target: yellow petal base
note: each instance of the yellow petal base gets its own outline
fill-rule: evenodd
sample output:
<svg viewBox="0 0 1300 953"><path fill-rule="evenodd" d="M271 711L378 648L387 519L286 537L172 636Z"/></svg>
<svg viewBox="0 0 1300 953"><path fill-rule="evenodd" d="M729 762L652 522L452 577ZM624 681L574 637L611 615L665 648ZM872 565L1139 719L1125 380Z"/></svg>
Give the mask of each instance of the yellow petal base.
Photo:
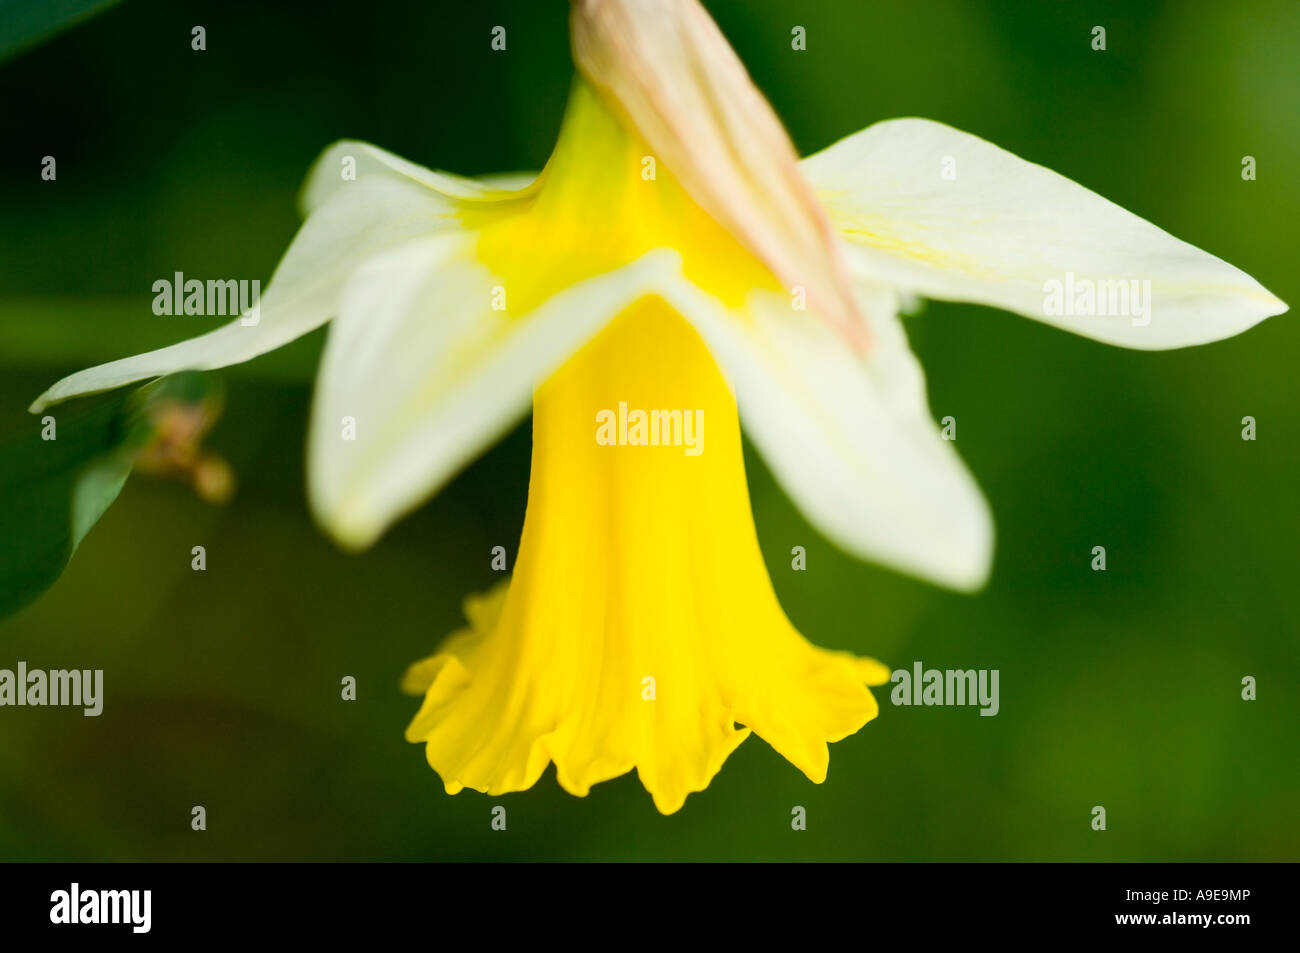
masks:
<svg viewBox="0 0 1300 953"><path fill-rule="evenodd" d="M406 734L409 741L426 743L427 758L452 794L466 787L492 794L527 789L553 761L560 785L575 795L635 768L660 812L676 812L689 793L704 789L733 749L753 730L816 783L826 778L829 742L848 736L877 714L877 703L866 686L886 683L890 672L879 662L815 648L794 629L778 604L760 552L750 509L735 402L701 340L682 318L656 298L643 300L619 317L539 389L534 400L534 442L528 508L514 576L487 594L467 599L468 628L453 635L438 654L410 668L404 687L426 697ZM621 401L631 410L691 410L700 433L698 456L683 445L603 445L596 440L600 411L617 412Z"/></svg>

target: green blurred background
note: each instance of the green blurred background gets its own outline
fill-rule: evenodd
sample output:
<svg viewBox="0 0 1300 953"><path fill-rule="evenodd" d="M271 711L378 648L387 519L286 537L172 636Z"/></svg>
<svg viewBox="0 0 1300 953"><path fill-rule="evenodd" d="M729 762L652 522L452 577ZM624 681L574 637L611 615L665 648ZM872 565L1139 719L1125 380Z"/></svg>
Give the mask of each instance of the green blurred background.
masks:
<svg viewBox="0 0 1300 953"><path fill-rule="evenodd" d="M984 719L972 708L893 708L883 690L881 717L833 748L828 783L815 787L755 737L676 816L661 817L633 775L598 786L586 800L562 793L549 770L533 791L501 798L450 796L402 732L417 703L396 690L401 671L460 623L461 596L491 584L490 547L516 548L528 486L527 422L364 556L343 555L315 530L304 503L302 450L320 333L223 375L229 406L207 443L232 461L241 485L230 505L208 506L182 485L135 476L49 593L0 625L0 666L104 668L105 711L0 708L0 857L7 859L1077 859L1296 860L1300 855L1299 665L1295 554L1300 531L1296 321L1287 314L1225 343L1165 354L1116 350L987 308L933 303L907 327L928 372L934 416L956 416L959 448L992 501L1000 542L988 590L960 597L843 556L807 526L753 454L748 458L756 521L776 587L791 618L816 643L875 655L893 666L1000 669L1001 713ZM152 281L171 276L267 278L297 227L295 191L315 154L341 136L370 140L420 163L468 174L541 167L554 139L570 77L564 2L262 4L130 1L0 66L0 418L6 427L38 427L25 405L63 373L187 337L221 320L152 315ZM732 0L707 4L806 154L881 118L912 114L944 121L1055 169L1251 273L1287 302L1300 301L1294 225L1299 219L1300 2L909 0L873 3ZM808 547L808 571L790 571L791 546ZM1107 546L1108 572L1090 571L1092 546ZM489 50L492 26L507 26L507 52ZM808 808L808 831L791 831L791 806ZM193 545L207 547L208 571L190 571ZM57 182L40 180L43 155L58 158ZM508 808L508 831L489 828L495 803ZM1240 699L1242 676L1258 678L1258 701ZM790 50L793 25L807 27L807 52ZM207 51L190 50L191 26L207 28ZM1258 419L1258 441L1240 439L1242 416ZM1242 156L1257 157L1258 181L1241 180ZM340 700L342 676L358 679L358 700ZM1092 806L1106 806L1108 831L1090 829ZM190 830L194 804L207 807L208 830ZM1090 49L1092 26L1107 27L1108 50Z"/></svg>

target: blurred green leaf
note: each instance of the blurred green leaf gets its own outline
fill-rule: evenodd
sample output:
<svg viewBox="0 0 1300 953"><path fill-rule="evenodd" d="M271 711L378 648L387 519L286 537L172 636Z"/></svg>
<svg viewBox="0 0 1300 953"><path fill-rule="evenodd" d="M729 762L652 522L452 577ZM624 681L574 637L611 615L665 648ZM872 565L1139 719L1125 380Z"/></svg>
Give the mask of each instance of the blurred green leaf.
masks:
<svg viewBox="0 0 1300 953"><path fill-rule="evenodd" d="M131 470L131 461L128 457L115 454L100 464L91 466L75 484L72 505L72 528L71 547L74 551L95 523L117 497Z"/></svg>
<svg viewBox="0 0 1300 953"><path fill-rule="evenodd" d="M83 536L117 495L126 474L114 481L106 468L126 438L121 422L128 392L123 391L53 409L41 418L23 413L24 420L6 420L6 436L0 444L4 466L0 474L0 526L0 616L7 615L31 601L55 581ZM42 431L52 426L55 439L42 439Z"/></svg>
<svg viewBox="0 0 1300 953"><path fill-rule="evenodd" d="M35 45L114 5L119 0L0 0L0 61L6 60L27 48Z"/></svg>
<svg viewBox="0 0 1300 953"><path fill-rule="evenodd" d="M133 390L121 390L52 408L40 417L24 414L5 421L5 437L0 440L0 545L0 617L10 614L34 599L55 582L88 532L117 497L141 451L156 436L155 409L164 402L193 407L215 398L216 390L208 379L192 371L164 378Z"/></svg>

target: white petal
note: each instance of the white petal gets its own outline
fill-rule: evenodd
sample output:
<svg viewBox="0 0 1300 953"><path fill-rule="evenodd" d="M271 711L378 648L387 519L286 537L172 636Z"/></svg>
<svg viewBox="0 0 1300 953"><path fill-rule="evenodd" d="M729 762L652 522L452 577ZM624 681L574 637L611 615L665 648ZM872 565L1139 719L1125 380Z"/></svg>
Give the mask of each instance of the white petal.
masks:
<svg viewBox="0 0 1300 953"><path fill-rule="evenodd" d="M508 173L485 176L475 179L429 169L366 142L351 140L341 140L328 147L318 158L309 172L299 198L299 203L304 215L310 214L339 189L368 176L381 176L422 186L447 198L463 200L489 199L498 200L506 193L524 190L537 179L536 173Z"/></svg>
<svg viewBox="0 0 1300 953"><path fill-rule="evenodd" d="M306 221L293 240L260 299L260 308L211 332L171 346L83 370L59 381L31 404L32 413L60 400L182 370L214 369L246 361L277 348L319 327L337 313L338 296L349 274L367 256L420 235L458 227L451 204L433 192L409 183L371 176L337 192Z"/></svg>
<svg viewBox="0 0 1300 953"><path fill-rule="evenodd" d="M333 324L319 374L309 445L309 496L318 520L343 544L357 549L371 544L387 526L437 491L457 470L502 435L529 410L534 388L621 310L680 275L680 257L671 251L652 252L624 267L570 287L523 316L492 309L494 286L509 287L474 259L469 237L450 235L415 241L374 258L355 274L344 292L340 316ZM344 439L344 418L353 418L356 439Z"/></svg>
<svg viewBox="0 0 1300 953"><path fill-rule="evenodd" d="M699 291L685 289L669 299L695 324L734 389L743 425L781 484L815 528L852 553L957 589L972 590L984 584L991 564L993 525L984 497L950 444L941 439L928 411L923 375L894 312L897 301L892 292L859 297L860 310L870 318L872 345L866 357L858 355L828 325L792 308L789 298L766 292L753 294L747 316L728 312Z"/></svg>
<svg viewBox="0 0 1300 953"><path fill-rule="evenodd" d="M707 11L697 0L580 0L571 5L571 44L578 71L614 112L641 136L648 148L697 203L772 271L786 287L803 286L812 306L812 313L832 322L850 339L862 344L862 316L856 313L852 279L829 221L800 170L797 153L784 127ZM572 103L579 104L586 91L577 85Z"/></svg>
<svg viewBox="0 0 1300 953"><path fill-rule="evenodd" d="M970 135L929 120L900 119L878 123L803 161L802 166L842 234L857 251L852 264L859 273L929 297L977 302L1004 308L1104 342L1142 349L1163 349L1207 342L1238 333L1288 307L1244 272L1168 233L1066 178ZM1088 281L1108 304L1085 316L1063 300L1068 281L1077 295ZM1121 288L1100 282L1122 282L1140 294L1124 309ZM1050 282L1060 282L1061 298L1049 301Z"/></svg>

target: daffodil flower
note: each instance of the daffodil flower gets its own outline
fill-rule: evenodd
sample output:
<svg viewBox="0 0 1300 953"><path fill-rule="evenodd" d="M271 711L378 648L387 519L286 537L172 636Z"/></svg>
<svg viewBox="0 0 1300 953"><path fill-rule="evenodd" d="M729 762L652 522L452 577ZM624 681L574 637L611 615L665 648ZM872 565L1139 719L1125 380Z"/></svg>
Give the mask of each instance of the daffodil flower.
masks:
<svg viewBox="0 0 1300 953"><path fill-rule="evenodd" d="M309 500L321 524L346 547L364 548L533 409L533 454L527 513L512 580L466 603L467 626L407 673L405 685L425 698L408 731L452 794L466 787L494 794L530 788L552 761L560 784L575 795L634 768L663 813L704 787L752 730L817 783L827 775L829 743L853 733L878 713L870 688L889 674L878 661L817 648L799 634L780 608L757 543L742 460L741 424L796 505L819 531L851 553L963 591L981 587L991 567L992 523L981 493L929 414L923 378L897 314L913 295L994 305L1105 342L1149 350L1196 344L1234 335L1287 307L1249 276L1066 179L961 131L919 118L880 122L800 162L781 124L696 0L576 0L571 17L577 76L554 153L540 175L470 179L428 170L363 142L340 142L323 154L303 190L306 219L260 303L260 318L66 377L32 407L184 369L214 369L256 357L333 320L316 387L308 450ZM1044 285L1068 277L1077 282L1150 281L1146 318L1046 307ZM654 444L635 429L623 440L623 408L653 410L666 438ZM691 412L702 452L687 454L676 438L677 412ZM599 441L597 423L618 408L619 441Z"/></svg>

